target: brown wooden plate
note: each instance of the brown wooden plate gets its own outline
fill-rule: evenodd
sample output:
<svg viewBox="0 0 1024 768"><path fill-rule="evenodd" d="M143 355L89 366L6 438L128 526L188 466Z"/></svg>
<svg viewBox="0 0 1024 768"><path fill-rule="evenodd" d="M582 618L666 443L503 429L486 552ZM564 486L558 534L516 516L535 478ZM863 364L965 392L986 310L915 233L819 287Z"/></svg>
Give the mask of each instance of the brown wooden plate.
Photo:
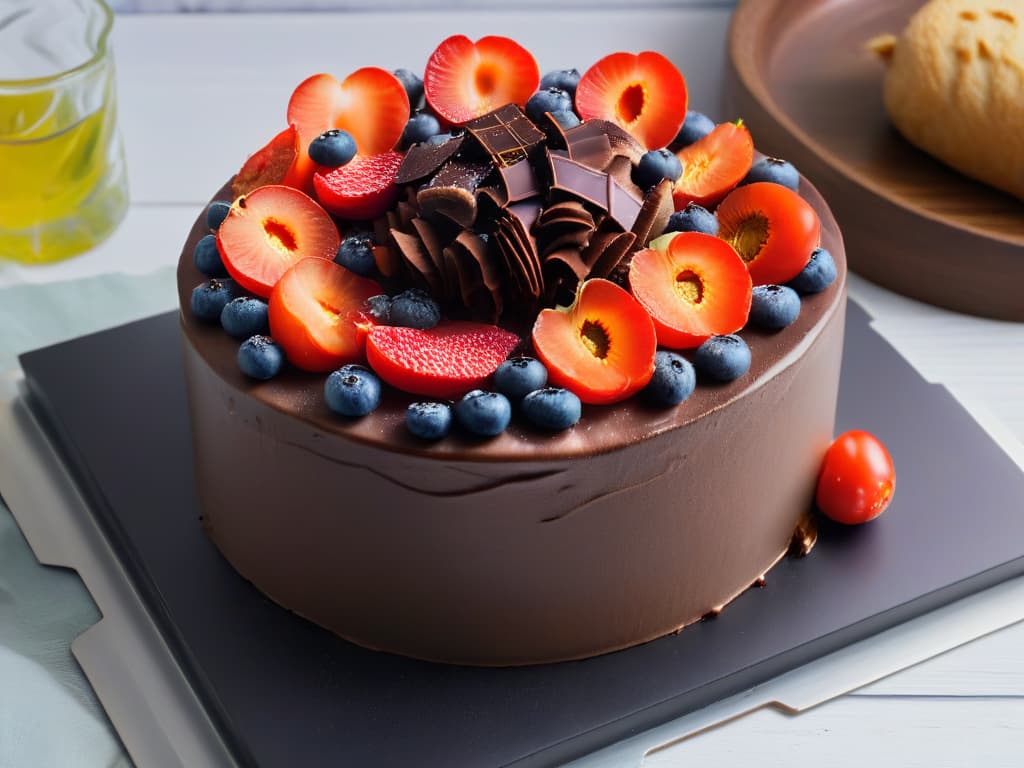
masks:
<svg viewBox="0 0 1024 768"><path fill-rule="evenodd" d="M726 88L727 113L745 119L760 150L788 159L821 190L842 228L850 269L883 286L913 298L962 312L1024 322L1024 202L961 175L907 142L888 121L882 99L883 63L864 46L871 37L888 32L898 35L923 0L740 0L730 28Z"/></svg>

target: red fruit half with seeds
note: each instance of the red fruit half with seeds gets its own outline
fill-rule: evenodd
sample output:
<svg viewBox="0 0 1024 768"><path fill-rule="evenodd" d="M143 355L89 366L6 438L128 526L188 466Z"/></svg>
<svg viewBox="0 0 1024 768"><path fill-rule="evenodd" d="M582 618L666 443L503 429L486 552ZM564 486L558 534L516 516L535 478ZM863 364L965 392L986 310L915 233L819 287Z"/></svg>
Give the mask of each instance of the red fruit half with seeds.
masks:
<svg viewBox="0 0 1024 768"><path fill-rule="evenodd" d="M326 209L338 217L351 220L360 220L376 218L393 206L397 200L399 191L394 181L404 156L398 152L387 152L379 155L358 155L347 164L335 169L319 168L314 175L314 187L317 198Z"/></svg>
<svg viewBox="0 0 1024 768"><path fill-rule="evenodd" d="M363 312L365 300L380 293L380 288L375 282L358 276L332 261L312 258L300 261L287 271L276 284L269 300L269 322L272 337L282 346L290 362L301 369L311 371L327 371L363 359L366 331L373 323Z"/></svg>
<svg viewBox="0 0 1024 768"><path fill-rule="evenodd" d="M302 186L302 179L297 170L296 161L300 153L298 133L293 125L278 134L248 159L232 180L231 190L234 197L247 194L261 186L279 184L298 187Z"/></svg>
<svg viewBox="0 0 1024 768"><path fill-rule="evenodd" d="M298 130L300 151L297 160L296 175L310 185L316 165L308 156L308 145L322 133L331 129L345 130L354 137L359 155L375 155L388 152L398 144L409 117L410 107L407 94L402 83L391 73L378 67L364 67L354 72L340 82L329 74L312 75L297 86L289 102L286 119Z"/></svg>
<svg viewBox="0 0 1024 768"><path fill-rule="evenodd" d="M452 124L460 125L509 103L513 103L522 107L538 87L540 79L539 68L532 54L513 40L499 36L486 36L474 42L463 35L454 35L441 42L429 58L424 73L424 89L427 102L438 115Z"/></svg>
<svg viewBox="0 0 1024 768"><path fill-rule="evenodd" d="M306 257L333 260L340 244L340 235L334 222L323 208L301 191L288 186L270 185L257 188L252 193L237 198L217 232L217 245L228 273L245 289L258 296L268 298L276 282L291 267Z"/></svg>
<svg viewBox="0 0 1024 768"><path fill-rule="evenodd" d="M374 326L368 335L366 348L368 362L381 379L400 390L413 394L438 398L455 399L474 389L483 387L487 380L520 342L519 336L492 325L452 320L428 330L389 326Z"/></svg>
<svg viewBox="0 0 1024 768"><path fill-rule="evenodd" d="M820 239L820 221L815 211L800 195L785 187L769 182L758 182L737 188L723 200L716 211L720 224L719 236L733 247L746 264L755 285L786 283L800 273L807 264Z"/></svg>
<svg viewBox="0 0 1024 768"><path fill-rule="evenodd" d="M628 131L649 149L659 149L665 147L675 138L685 119L687 107L687 90L684 77L669 60L659 53L647 51L636 54L621 52L603 57L582 75L576 91L575 102L578 112L583 119L598 118L612 121Z"/></svg>
<svg viewBox="0 0 1024 768"><path fill-rule="evenodd" d="M633 295L651 315L660 345L675 349L695 348L712 336L734 333L746 324L751 304L752 290L751 278L742 260L729 244L713 236L694 231L675 235L666 251L644 250L634 253L629 272L629 282Z"/></svg>
<svg viewBox="0 0 1024 768"><path fill-rule="evenodd" d="M745 177L752 165L754 146L750 133L744 125L735 123L721 123L707 135L677 152L682 168L682 174L673 187L673 203L676 210L682 210L690 201L709 209L716 204Z"/></svg>
<svg viewBox="0 0 1024 768"><path fill-rule="evenodd" d="M634 297L614 283L601 279L591 279L582 283L572 307L542 310L535 321L532 336L535 352L549 370L549 383L572 390L585 404L609 404L628 398L648 383L653 373L657 346L655 330L650 316Z"/></svg>

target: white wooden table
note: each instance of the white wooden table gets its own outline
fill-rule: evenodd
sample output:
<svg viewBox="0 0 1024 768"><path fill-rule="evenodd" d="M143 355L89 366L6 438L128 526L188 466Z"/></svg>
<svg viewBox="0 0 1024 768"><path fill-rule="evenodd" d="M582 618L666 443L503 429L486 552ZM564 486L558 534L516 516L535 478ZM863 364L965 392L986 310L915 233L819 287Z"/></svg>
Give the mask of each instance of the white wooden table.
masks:
<svg viewBox="0 0 1024 768"><path fill-rule="evenodd" d="M543 69L589 65L599 52L653 48L672 56L689 80L692 107L718 115L728 9L700 6L691 10L539 12L519 15L496 11L468 14L388 12L383 14L222 16L123 16L116 21L115 50L119 81L120 123L126 144L133 202L125 222L111 239L91 253L59 265L32 269L0 265L0 289L28 283L54 285L62 281L113 273L143 275L174 264L187 231L210 193L235 171L246 156L283 126L288 94L303 77L322 70L342 75L359 64L420 67L437 41L457 30L473 36L497 32L515 35L535 53ZM1024 625L1017 624L796 716L764 709L646 756L644 766L725 765L929 766L1024 766ZM944 383L988 428L1024 443L1024 327L958 315L909 301L854 277L850 292L876 317L876 327L930 380ZM46 720L48 713L27 708L15 716ZM0 766L6 768L2 729L0 725ZM68 319L66 337L75 336L75 323ZM53 723L54 738L62 737L59 721Z"/></svg>

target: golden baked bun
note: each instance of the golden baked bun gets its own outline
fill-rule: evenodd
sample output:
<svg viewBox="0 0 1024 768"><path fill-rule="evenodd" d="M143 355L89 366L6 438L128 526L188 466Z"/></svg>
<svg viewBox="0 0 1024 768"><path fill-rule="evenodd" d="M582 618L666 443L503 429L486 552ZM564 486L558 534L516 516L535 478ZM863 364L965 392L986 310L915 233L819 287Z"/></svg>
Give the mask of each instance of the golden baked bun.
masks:
<svg viewBox="0 0 1024 768"><path fill-rule="evenodd" d="M884 86L884 103L891 120L904 137L925 151L967 175L1024 199L1024 0L931 0L914 15L899 39L890 35L870 41L869 46L882 56L887 64Z"/></svg>

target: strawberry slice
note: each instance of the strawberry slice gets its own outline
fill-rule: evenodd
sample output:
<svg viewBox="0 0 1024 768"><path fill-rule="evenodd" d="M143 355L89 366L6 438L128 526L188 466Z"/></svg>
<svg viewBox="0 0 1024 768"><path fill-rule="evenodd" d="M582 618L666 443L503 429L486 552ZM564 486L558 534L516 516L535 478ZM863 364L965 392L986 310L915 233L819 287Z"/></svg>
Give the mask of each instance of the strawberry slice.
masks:
<svg viewBox="0 0 1024 768"><path fill-rule="evenodd" d="M745 177L753 162L754 145L748 129L739 121L735 123L721 123L704 137L676 152L682 166L682 174L673 187L673 203L676 210L682 210L691 202L709 209L716 204Z"/></svg>
<svg viewBox="0 0 1024 768"><path fill-rule="evenodd" d="M820 221L815 211L799 194L781 185L769 182L758 182L738 187L722 201L717 210L720 226L719 237L733 246L747 267L754 285L783 284L797 276L807 264L820 239Z"/></svg>
<svg viewBox="0 0 1024 768"><path fill-rule="evenodd" d="M285 273L275 286L269 300L269 322L272 337L282 346L290 362L301 369L311 371L327 371L362 359L367 328L373 322L362 312L366 299L380 293L380 287L373 281L360 277L330 260L310 258L298 262Z"/></svg>
<svg viewBox="0 0 1024 768"><path fill-rule="evenodd" d="M659 149L668 145L678 133L686 117L687 103L687 90L684 77L668 59L656 52L647 51L636 54L621 52L611 54L598 61L583 74L577 87L575 101L578 112L583 119L598 118L614 122L629 132L649 149Z"/></svg>
<svg viewBox="0 0 1024 768"><path fill-rule="evenodd" d="M291 266L303 259L311 257L333 261L340 243L340 236L336 225L324 209L301 191L281 184L260 187L236 199L216 234L217 245L228 274L248 291L264 298L269 297L274 285Z"/></svg>
<svg viewBox="0 0 1024 768"><path fill-rule="evenodd" d="M614 283L601 279L590 279L581 284L572 307L542 310L535 321L532 336L535 352L549 370L549 383L571 390L586 404L608 404L628 398L648 383L654 371L656 347L656 334L650 316L634 297Z"/></svg>
<svg viewBox="0 0 1024 768"><path fill-rule="evenodd" d="M746 324L752 297L751 278L742 259L728 243L714 236L696 232L677 233L665 250L642 250L633 255L629 271L629 283L633 294L652 317L659 345L675 349L695 348L714 335L734 333Z"/></svg>
<svg viewBox="0 0 1024 768"><path fill-rule="evenodd" d="M298 133L294 126L290 126L274 137L263 147L247 159L232 181L232 196L237 197L248 194L258 187L268 185L281 184L298 187L302 186L302 179L297 169L296 161L300 153Z"/></svg>
<svg viewBox="0 0 1024 768"><path fill-rule="evenodd" d="M316 164L308 157L308 145L323 132L332 129L342 129L353 135L359 154L374 155L390 151L399 143L410 113L408 96L402 83L391 72L375 67L364 67L354 72L340 82L332 76L324 73L311 76L297 86L288 103L287 120L298 130L300 151L297 158L295 174L305 182L311 183Z"/></svg>
<svg viewBox="0 0 1024 768"><path fill-rule="evenodd" d="M399 187L393 182L404 157L401 153L393 151L375 155L358 155L349 163L336 169L318 168L313 177L315 193L321 204L334 215L351 220L373 219L381 215L398 201Z"/></svg>
<svg viewBox="0 0 1024 768"><path fill-rule="evenodd" d="M428 330L389 326L374 326L367 337L366 351L369 364L385 382L408 393L438 398L455 399L469 391L484 386L487 380L520 342L517 335L492 325L461 321L448 321Z"/></svg>
<svg viewBox="0 0 1024 768"><path fill-rule="evenodd" d="M463 35L454 35L441 42L431 55L427 63L424 75L424 89L427 102L437 114L452 124L460 125L512 102L522 107L538 87L540 79L539 68L532 54L513 40L499 36L486 36L474 42Z"/></svg>

